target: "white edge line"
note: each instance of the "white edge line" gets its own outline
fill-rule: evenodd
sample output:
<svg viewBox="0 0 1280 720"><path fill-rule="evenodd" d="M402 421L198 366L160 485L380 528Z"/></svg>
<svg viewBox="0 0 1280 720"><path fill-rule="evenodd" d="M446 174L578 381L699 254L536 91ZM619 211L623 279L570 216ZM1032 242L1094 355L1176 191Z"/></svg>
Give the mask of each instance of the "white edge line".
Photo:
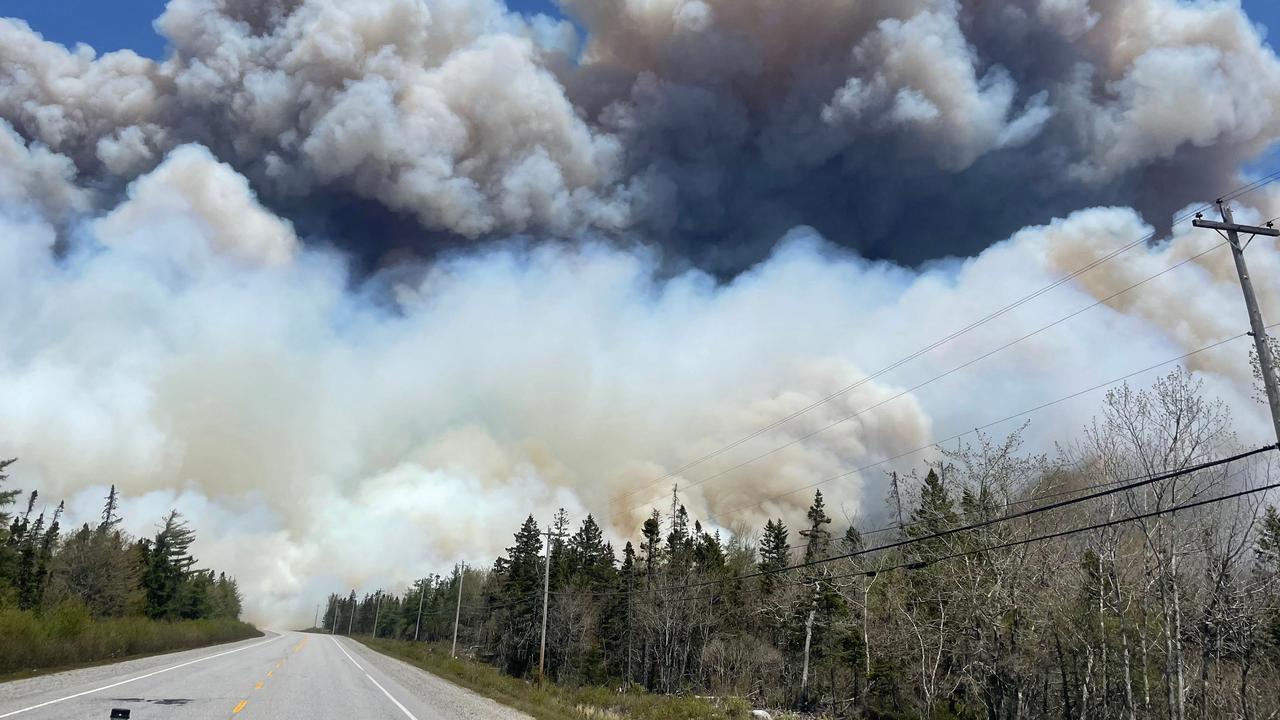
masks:
<svg viewBox="0 0 1280 720"><path fill-rule="evenodd" d="M281 638L283 634L277 634L276 636L267 640L243 647L206 656L154 671L114 683L48 701L0 715L0 719L7 718L68 700L99 692L147 678L176 669L261 646Z"/></svg>
<svg viewBox="0 0 1280 720"><path fill-rule="evenodd" d="M366 671L363 668L342 646L336 639L331 636L331 638L339 649L365 676L372 683L399 709L411 720L419 720L402 704L384 687Z"/></svg>

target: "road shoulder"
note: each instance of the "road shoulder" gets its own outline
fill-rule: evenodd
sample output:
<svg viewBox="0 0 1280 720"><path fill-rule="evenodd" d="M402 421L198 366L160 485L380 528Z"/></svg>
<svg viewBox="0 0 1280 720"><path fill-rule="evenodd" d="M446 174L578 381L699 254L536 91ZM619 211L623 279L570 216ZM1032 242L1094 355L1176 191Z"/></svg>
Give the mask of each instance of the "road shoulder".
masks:
<svg viewBox="0 0 1280 720"><path fill-rule="evenodd" d="M471 720L534 720L532 716L418 666L370 646L355 638L345 638L356 641L344 643L345 647L362 661L387 676L422 704L435 710L443 716Z"/></svg>

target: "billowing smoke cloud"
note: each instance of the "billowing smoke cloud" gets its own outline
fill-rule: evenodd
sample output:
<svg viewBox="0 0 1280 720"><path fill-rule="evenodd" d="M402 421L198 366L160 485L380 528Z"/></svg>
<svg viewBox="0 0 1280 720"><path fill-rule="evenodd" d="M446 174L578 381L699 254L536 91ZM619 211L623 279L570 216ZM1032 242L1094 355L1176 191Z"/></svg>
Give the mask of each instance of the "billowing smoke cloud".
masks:
<svg viewBox="0 0 1280 720"><path fill-rule="evenodd" d="M677 483L693 513L727 526L800 511L810 494L780 495L1243 332L1246 323L1228 253L1221 248L1004 352L736 470L734 465L859 411L1213 246L1217 236L1182 225L929 355L670 479L655 480L1150 232L1189 202L1215 198L1279 132L1280 66L1235 6L1055 1L1003 3L694 0L564 4L589 31L582 48L568 24L511 14L498 2L398 0L390 2L172 0L158 24L174 48L163 62L46 44L19 22L0 20L0 417L0 454L20 456L14 484L70 500L72 519L92 517L111 482L127 493L126 516L138 534L175 504L194 519L202 562L239 575L256 618L305 622L315 599L332 590L402 583L460 560L488 564L526 513L594 511L622 536ZM1242 342L1193 358L1209 390L1231 404L1244 442L1267 436ZM824 485L843 515L878 520L885 469L917 466L926 453ZM1071 436L1097 406L1093 394L1033 416L1027 437L1036 449ZM1258 278L1280 272L1277 244L1259 239L1248 251ZM1266 189L1245 197L1244 220L1280 215L1280 196ZM1259 282L1265 312L1280 318L1280 287Z"/></svg>
<svg viewBox="0 0 1280 720"><path fill-rule="evenodd" d="M582 50L569 23L512 14L497 0L172 0L157 25L173 49L162 63L124 52L102 56L43 42L18 21L0 21L0 112L25 136L72 158L83 173L117 183L151 169L179 143L199 142L251 179L270 206L374 261L397 248L428 254L473 238L591 233L660 242L716 272L733 273L764 257L780 235L802 223L866 256L914 263L948 255L967 256L1019 228L1089 204L1123 203L1162 223L1180 206L1224 191L1241 165L1280 136L1280 64L1236 4L1160 0L1021 0L1010 2L807 0L801 4L756 0L563 1L589 34Z"/></svg>

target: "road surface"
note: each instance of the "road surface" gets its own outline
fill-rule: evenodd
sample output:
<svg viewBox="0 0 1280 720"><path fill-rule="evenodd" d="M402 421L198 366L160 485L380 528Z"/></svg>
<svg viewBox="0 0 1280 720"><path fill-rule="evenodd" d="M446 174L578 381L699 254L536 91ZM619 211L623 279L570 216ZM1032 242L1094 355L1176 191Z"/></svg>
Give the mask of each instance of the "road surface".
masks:
<svg viewBox="0 0 1280 720"><path fill-rule="evenodd" d="M401 662L374 652L351 640L327 635L285 632L251 640L0 684L0 719L31 720L95 720L109 718L112 708L128 708L133 720L206 720L231 718L235 720L481 720L530 720L527 716Z"/></svg>

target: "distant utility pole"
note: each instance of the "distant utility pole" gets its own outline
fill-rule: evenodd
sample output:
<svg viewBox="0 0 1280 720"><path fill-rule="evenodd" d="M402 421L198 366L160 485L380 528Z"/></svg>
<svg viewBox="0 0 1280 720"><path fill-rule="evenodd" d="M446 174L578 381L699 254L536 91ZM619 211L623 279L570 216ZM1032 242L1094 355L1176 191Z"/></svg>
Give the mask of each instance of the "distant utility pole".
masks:
<svg viewBox="0 0 1280 720"><path fill-rule="evenodd" d="M331 635L336 634L336 628L340 621L340 614L341 604L335 596L333 605L334 611L334 616L331 627Z"/></svg>
<svg viewBox="0 0 1280 720"><path fill-rule="evenodd" d="M1275 360L1272 355L1266 332L1266 327L1254 291L1243 252L1249 243L1242 245L1239 237L1240 233L1273 237L1280 237L1280 232L1269 223L1264 227L1235 224L1229 205L1220 198L1217 202L1223 222L1204 220L1199 212L1193 222L1196 227L1214 229L1225 236L1231 248L1242 289L1258 356L1266 394L1278 443L1280 443L1280 392L1275 367Z"/></svg>
<svg viewBox="0 0 1280 720"><path fill-rule="evenodd" d="M423 601L425 597L426 584L426 580L425 578L420 581L420 599L415 627L414 642L418 641L420 628L423 604Z"/></svg>
<svg viewBox="0 0 1280 720"><path fill-rule="evenodd" d="M462 594L462 588L466 566L464 562L459 566L458 581L458 589L455 613L455 627L454 627L451 657L456 658L456 651Z"/></svg>
<svg viewBox="0 0 1280 720"><path fill-rule="evenodd" d="M348 633L349 636L352 635L353 624L355 613L356 615L357 602L354 596L354 588L352 594L352 600L353 606L350 615Z"/></svg>
<svg viewBox="0 0 1280 720"><path fill-rule="evenodd" d="M549 595L549 572L551 561L551 545L553 537L557 539L563 537L564 533L556 533L549 527L543 534L547 536L546 555L546 560L544 568L544 591L541 636L539 659L539 682L544 681L545 665L545 653Z"/></svg>
<svg viewBox="0 0 1280 720"><path fill-rule="evenodd" d="M319 628L319 609L320 605L318 603L315 609L315 615L313 621L313 628Z"/></svg>
<svg viewBox="0 0 1280 720"><path fill-rule="evenodd" d="M380 615L381 599L382 597L381 590L377 590L375 597L376 606L374 623L372 631L372 637L377 638L378 622Z"/></svg>

